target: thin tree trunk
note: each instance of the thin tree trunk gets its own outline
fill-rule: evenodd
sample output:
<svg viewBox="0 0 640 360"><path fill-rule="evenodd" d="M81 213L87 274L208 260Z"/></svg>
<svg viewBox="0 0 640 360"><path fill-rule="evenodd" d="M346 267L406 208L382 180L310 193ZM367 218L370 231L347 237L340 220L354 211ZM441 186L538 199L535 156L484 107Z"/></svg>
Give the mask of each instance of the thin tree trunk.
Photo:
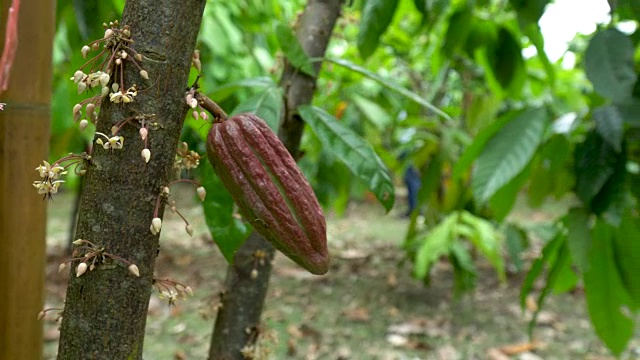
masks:
<svg viewBox="0 0 640 360"><path fill-rule="evenodd" d="M162 189L170 180L178 141L185 116L188 109L184 100L191 60L206 0L135 0L126 3L121 24L130 26L134 49L143 56L143 66L148 72L150 80L141 79L137 67L125 64L125 83L138 84L139 90L134 102L125 105L104 101L100 111L97 130L108 135L113 124L133 116L143 114L154 114L158 126L148 132L148 147L152 154L147 165L141 156L143 145L136 126L124 126L120 133L125 139L123 149L110 151L95 146L92 162L87 170L75 237L91 241L110 253L136 263L141 276L136 277L128 273L126 266L110 263L101 265L79 277L72 270L63 313L58 359L142 359L145 327L156 256L159 248L158 235L153 235L150 231L156 200ZM162 219L163 205L158 215Z"/></svg>
<svg viewBox="0 0 640 360"><path fill-rule="evenodd" d="M40 359L42 355L42 323L37 320L37 313L42 310L44 295L44 275L46 244L46 203L34 190L32 183L38 176L34 169L47 155L49 143L49 133L51 112L50 105L52 73L51 61L55 20L55 1L31 2L23 1L19 12L17 52L14 59L7 91L0 95L0 102L7 103L0 113L0 282L3 294L0 298L0 359ZM0 8L2 15L0 22L0 42L4 41L7 10L11 2L6 0Z"/></svg>
<svg viewBox="0 0 640 360"><path fill-rule="evenodd" d="M254 345L259 335L261 313L264 303L271 271L270 261L274 257L275 249L258 234L253 233L234 257L234 264L227 267L227 276L220 309L217 316L212 337L209 358L211 360L219 360L246 359L241 352L243 348L247 349ZM317 78L298 71L287 62L280 84L285 90L285 105L279 136L290 153L296 158L299 151L300 142L304 127L304 123L296 111L297 107L311 102L315 90ZM314 58L323 57L337 19L340 14L342 0L309 0L300 20L296 33L298 40L309 57ZM265 254L267 261L256 269L258 273L255 279L251 279L251 273L254 268L256 252ZM321 62L316 62L314 66L317 75L321 67Z"/></svg>

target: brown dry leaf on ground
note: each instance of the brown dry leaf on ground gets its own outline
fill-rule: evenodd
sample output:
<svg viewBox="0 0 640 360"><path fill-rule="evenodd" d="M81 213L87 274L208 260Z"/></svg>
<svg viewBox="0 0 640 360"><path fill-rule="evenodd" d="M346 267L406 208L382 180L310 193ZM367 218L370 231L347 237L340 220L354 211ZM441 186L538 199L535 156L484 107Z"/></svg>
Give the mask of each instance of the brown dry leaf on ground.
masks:
<svg viewBox="0 0 640 360"><path fill-rule="evenodd" d="M364 307L358 307L354 308L343 311L343 314L350 320L360 322L367 322L370 320L370 316L369 309L368 309Z"/></svg>
<svg viewBox="0 0 640 360"><path fill-rule="evenodd" d="M496 348L491 348L487 350L487 359L490 360L511 360L511 357L503 353L500 349Z"/></svg>
<svg viewBox="0 0 640 360"><path fill-rule="evenodd" d="M529 352L538 348L542 346L543 344L539 342L526 342L524 343L512 344L499 347L499 350L505 354L511 356L526 352Z"/></svg>

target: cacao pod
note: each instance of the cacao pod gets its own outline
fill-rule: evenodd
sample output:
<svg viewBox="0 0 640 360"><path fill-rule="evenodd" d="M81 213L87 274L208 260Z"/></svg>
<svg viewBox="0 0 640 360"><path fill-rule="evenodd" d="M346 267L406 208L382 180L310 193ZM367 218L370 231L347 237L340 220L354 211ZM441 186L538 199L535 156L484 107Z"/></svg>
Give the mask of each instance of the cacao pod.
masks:
<svg viewBox="0 0 640 360"><path fill-rule="evenodd" d="M228 189L246 220L277 249L310 272L316 274L323 274L328 271L329 261L326 238L326 227L324 215L311 186L301 172L293 158L279 139L263 120L252 114L239 114L221 122L215 122L208 135L207 150L210 162L224 185Z"/></svg>

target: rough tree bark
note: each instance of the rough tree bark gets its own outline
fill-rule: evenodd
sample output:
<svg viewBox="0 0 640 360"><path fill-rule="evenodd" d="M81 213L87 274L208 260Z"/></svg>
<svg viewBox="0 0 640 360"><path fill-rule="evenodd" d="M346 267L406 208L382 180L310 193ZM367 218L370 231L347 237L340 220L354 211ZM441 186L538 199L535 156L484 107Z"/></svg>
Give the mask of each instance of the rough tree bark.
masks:
<svg viewBox="0 0 640 360"><path fill-rule="evenodd" d="M44 283L46 215L47 202L35 193L32 183L37 175L34 169L47 155L49 143L50 105L52 73L51 61L55 20L55 1L40 2L23 2L19 10L18 43L7 91L0 96L0 102L8 103L0 113L0 283L4 292L0 299L0 359L38 359L42 357L42 323L35 318L43 306L44 292ZM5 1L0 7L2 17L0 21L0 48L4 48L6 17L11 1Z"/></svg>
<svg viewBox="0 0 640 360"><path fill-rule="evenodd" d="M136 126L124 126L119 133L126 139L123 149L111 151L95 146L91 165L87 169L75 237L88 240L105 248L107 252L129 260L139 266L140 278L129 274L126 267L111 264L101 265L78 278L72 268L63 314L58 359L142 359L144 334L156 256L159 248L158 235L152 235L150 228L156 200L163 186L169 183L180 133L188 107L184 100L191 60L206 0L140 0L126 2L121 23L130 26L134 49L143 56L142 66L148 71L150 80L143 80L133 64L125 64L125 83L138 84L139 90L134 102L125 105L104 101L100 110L97 131L110 135L110 128L119 121L139 114L155 114L154 121L159 124L156 130L149 130L148 145L152 157L147 165L141 157L142 143ZM164 213L161 206L159 217Z"/></svg>
<svg viewBox="0 0 640 360"><path fill-rule="evenodd" d="M241 352L243 348L252 346L258 340L261 314L264 303L271 271L271 264L275 251L271 244L254 232L234 256L234 264L228 267L224 290L221 297L221 307L217 316L212 337L209 356L209 360L220 360L245 359ZM311 102L315 90L317 78L302 73L287 62L280 83L285 92L285 103L279 136L290 153L296 158L299 151L300 142L304 127L304 123L296 111L297 107ZM309 57L314 58L323 57L334 27L340 13L342 0L310 0L300 18L296 33L298 40ZM266 255L267 261L257 268L258 276L253 280L250 275L254 265L256 251ZM318 61L314 65L317 74L320 70L322 63Z"/></svg>

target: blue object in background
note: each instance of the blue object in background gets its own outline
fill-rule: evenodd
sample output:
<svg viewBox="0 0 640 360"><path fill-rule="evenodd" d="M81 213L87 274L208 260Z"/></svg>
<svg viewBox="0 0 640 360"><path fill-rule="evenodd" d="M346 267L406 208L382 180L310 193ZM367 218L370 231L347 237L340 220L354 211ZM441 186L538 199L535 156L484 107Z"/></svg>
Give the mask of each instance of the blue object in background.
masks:
<svg viewBox="0 0 640 360"><path fill-rule="evenodd" d="M406 185L408 193L407 197L408 203L408 210L405 216L409 217L417 205L417 201L418 193L421 187L421 178L419 173L415 166L409 165L406 169L403 176L405 185Z"/></svg>

